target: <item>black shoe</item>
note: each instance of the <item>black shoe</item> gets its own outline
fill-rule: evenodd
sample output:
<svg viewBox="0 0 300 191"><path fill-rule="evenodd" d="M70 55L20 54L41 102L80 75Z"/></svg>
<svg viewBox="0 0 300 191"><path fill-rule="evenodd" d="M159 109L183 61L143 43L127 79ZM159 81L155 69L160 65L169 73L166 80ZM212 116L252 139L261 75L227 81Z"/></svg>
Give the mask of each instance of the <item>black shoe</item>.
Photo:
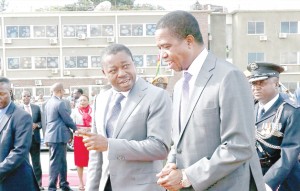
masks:
<svg viewBox="0 0 300 191"><path fill-rule="evenodd" d="M62 191L74 191L69 187L65 187L67 188L61 188Z"/></svg>
<svg viewBox="0 0 300 191"><path fill-rule="evenodd" d="M45 190L44 187L40 186L39 189L41 190Z"/></svg>

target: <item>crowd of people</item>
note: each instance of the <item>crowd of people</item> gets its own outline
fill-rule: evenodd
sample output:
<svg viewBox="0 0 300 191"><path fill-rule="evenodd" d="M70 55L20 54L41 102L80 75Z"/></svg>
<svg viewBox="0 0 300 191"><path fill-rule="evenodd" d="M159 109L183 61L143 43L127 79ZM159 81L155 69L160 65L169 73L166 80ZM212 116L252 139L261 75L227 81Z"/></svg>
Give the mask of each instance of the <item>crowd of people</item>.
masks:
<svg viewBox="0 0 300 191"><path fill-rule="evenodd" d="M176 191L180 190L193 191L211 190L246 191L300 191L300 165L299 161L300 143L300 108L280 95L280 73L284 71L283 67L273 63L259 62L249 64L247 68L249 73L247 77L234 65L217 57L206 49L197 19L191 14L185 11L173 11L163 16L156 25L155 41L163 59L173 71L182 72L182 78L175 84L172 98L166 90L168 82L166 78L157 75L152 84L137 75L131 51L125 44L112 44L102 50L101 61L102 71L110 85L106 90L100 92L93 100L93 104L89 104L89 97L80 89L74 90L73 99L63 101L64 89L62 83L54 83L51 88L52 96L41 109L30 103L31 94L27 91L22 92L23 104L18 108L11 100L11 88L9 79L0 77L0 191L14 191L21 187L25 190L38 190L43 189L41 184L40 151L38 146L40 141L38 134L44 122L40 113L44 113L46 130L45 141L49 147L50 157L49 181L48 190L57 190L57 184L63 190L71 190L67 178L66 143L72 139L72 131L74 135L74 158L79 180L79 190L96 191ZM83 168L87 166L87 181L83 180ZM29 159L29 152L32 160L30 166ZM74 100L73 108L69 107Z"/></svg>

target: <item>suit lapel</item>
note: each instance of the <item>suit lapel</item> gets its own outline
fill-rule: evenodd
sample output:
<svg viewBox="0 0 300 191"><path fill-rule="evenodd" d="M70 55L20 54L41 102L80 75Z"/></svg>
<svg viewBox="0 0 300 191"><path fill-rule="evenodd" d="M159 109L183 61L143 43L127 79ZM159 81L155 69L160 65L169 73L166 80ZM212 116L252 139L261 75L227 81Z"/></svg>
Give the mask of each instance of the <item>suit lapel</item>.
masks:
<svg viewBox="0 0 300 191"><path fill-rule="evenodd" d="M147 85L146 82L139 78L128 95L127 101L125 105L122 109L114 131L113 137L116 138L119 134L126 121L145 95L145 90L147 89Z"/></svg>
<svg viewBox="0 0 300 191"><path fill-rule="evenodd" d="M255 123L258 124L263 121L264 121L269 118L273 117L276 113L279 107L283 102L284 101L282 97L280 95L279 97L275 103L268 109L264 115L263 114L260 120Z"/></svg>
<svg viewBox="0 0 300 191"><path fill-rule="evenodd" d="M209 53L198 75L196 79L193 92L191 92L191 95L189 103L190 103L187 109L187 117L185 118L186 120L182 123L184 124L181 131L181 136L185 129L188 122L197 103L200 98L201 95L210 78L211 78L213 74L214 73L210 71L215 67L216 58Z"/></svg>
<svg viewBox="0 0 300 191"><path fill-rule="evenodd" d="M106 137L107 136L106 131L106 126L105 122L107 111L108 113L108 109L111 99L111 98L113 94L112 89L111 89L105 92L103 92L104 96L100 95L96 97L98 98L96 102L97 106L96 108L99 108L99 111L97 111L94 113L100 116L95 116L96 120L97 118L96 128L102 132L102 135ZM105 103L107 104L102 104Z"/></svg>
<svg viewBox="0 0 300 191"><path fill-rule="evenodd" d="M12 113L15 108L14 102L13 104L11 101L11 103L5 114L4 114L0 123L0 134L1 134L4 128L11 117Z"/></svg>

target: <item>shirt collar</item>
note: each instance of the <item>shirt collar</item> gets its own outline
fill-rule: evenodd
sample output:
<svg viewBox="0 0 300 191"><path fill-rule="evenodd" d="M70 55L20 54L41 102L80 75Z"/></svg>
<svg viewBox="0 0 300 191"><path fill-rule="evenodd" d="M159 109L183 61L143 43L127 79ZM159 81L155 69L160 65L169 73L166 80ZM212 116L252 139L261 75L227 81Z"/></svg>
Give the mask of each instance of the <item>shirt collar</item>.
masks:
<svg viewBox="0 0 300 191"><path fill-rule="evenodd" d="M279 94L276 95L276 96L267 103L265 104L264 105L259 102L259 108L264 108L265 112L271 108L271 107L276 101L279 97Z"/></svg>
<svg viewBox="0 0 300 191"><path fill-rule="evenodd" d="M205 47L192 63L188 69L187 72L191 74L192 75L192 79L190 80L195 80L195 79L199 73L201 69L208 54L208 52L206 48Z"/></svg>

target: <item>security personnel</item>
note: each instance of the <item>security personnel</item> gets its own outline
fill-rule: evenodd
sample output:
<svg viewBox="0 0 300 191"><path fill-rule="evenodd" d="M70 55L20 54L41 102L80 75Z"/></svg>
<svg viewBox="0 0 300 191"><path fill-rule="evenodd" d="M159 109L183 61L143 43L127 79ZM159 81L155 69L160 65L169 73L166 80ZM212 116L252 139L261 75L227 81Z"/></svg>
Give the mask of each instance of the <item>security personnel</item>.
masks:
<svg viewBox="0 0 300 191"><path fill-rule="evenodd" d="M154 78L152 82L152 84L158 87L160 87L164 89L166 89L168 84L168 78L165 76L158 76Z"/></svg>
<svg viewBox="0 0 300 191"><path fill-rule="evenodd" d="M300 164L298 159L300 140L300 109L290 103L286 102L279 93L279 74L284 71L284 68L276 64L260 62L261 63L252 63L247 66L247 68L251 73L249 80L252 86L253 96L258 101L255 105L256 125L256 146L263 172L267 190L278 191L300 191Z"/></svg>

